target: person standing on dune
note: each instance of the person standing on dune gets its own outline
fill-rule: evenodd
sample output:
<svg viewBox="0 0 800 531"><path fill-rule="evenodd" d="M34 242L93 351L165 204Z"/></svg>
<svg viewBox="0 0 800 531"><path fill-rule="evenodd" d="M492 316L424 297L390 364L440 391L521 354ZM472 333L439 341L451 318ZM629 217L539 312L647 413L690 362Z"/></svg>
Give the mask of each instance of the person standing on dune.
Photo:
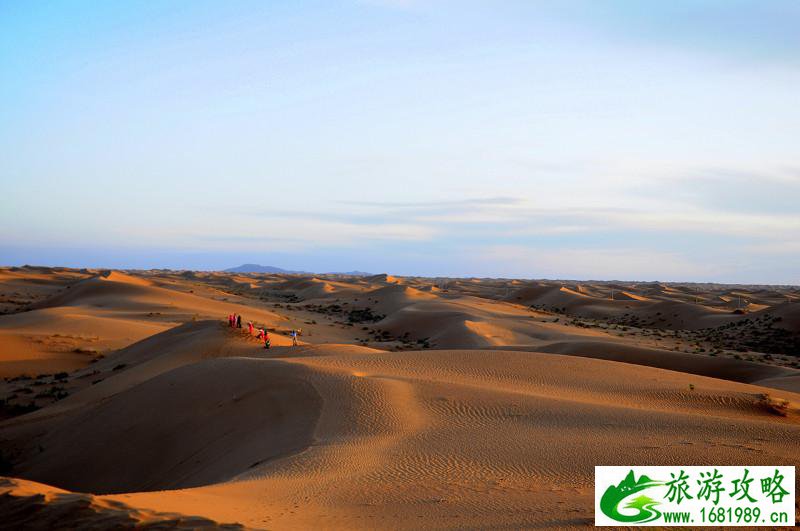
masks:
<svg viewBox="0 0 800 531"><path fill-rule="evenodd" d="M293 329L292 329L290 333L290 337L292 338L292 346L297 346L297 330Z"/></svg>
<svg viewBox="0 0 800 531"><path fill-rule="evenodd" d="M237 315L236 320L236 327L238 328L242 328L241 315Z"/></svg>
<svg viewBox="0 0 800 531"><path fill-rule="evenodd" d="M249 321L248 324L248 333L251 337L253 335L254 327L252 321Z"/></svg>
<svg viewBox="0 0 800 531"><path fill-rule="evenodd" d="M270 337L269 336L268 332L265 328L264 331L264 347L265 349L269 349L271 345Z"/></svg>

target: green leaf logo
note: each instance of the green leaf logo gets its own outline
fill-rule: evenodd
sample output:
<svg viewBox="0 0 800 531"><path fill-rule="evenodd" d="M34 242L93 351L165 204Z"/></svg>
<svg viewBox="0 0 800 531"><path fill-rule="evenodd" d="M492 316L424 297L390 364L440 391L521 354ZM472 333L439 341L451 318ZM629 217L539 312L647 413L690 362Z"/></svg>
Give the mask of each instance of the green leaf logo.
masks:
<svg viewBox="0 0 800 531"><path fill-rule="evenodd" d="M600 508L605 515L617 521L625 523L643 523L655 520L661 516L661 512L654 507L660 503L643 494L628 501L624 508L637 510L636 514L623 514L618 511L621 503L632 496L649 488L664 485L664 482L651 479L643 474L637 481L631 469L625 479L616 486L610 485L600 500Z"/></svg>

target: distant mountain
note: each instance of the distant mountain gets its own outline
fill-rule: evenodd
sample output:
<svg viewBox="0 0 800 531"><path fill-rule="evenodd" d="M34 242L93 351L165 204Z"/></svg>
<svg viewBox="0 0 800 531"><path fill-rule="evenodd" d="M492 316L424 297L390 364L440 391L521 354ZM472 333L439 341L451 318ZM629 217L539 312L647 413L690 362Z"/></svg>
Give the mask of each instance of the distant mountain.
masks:
<svg viewBox="0 0 800 531"><path fill-rule="evenodd" d="M315 273L305 271L287 270L272 266L265 266L257 264L245 264L233 268L225 269L224 272L235 273L266 273L289 274L306 274L310 275ZM355 270L354 271L344 272L337 272L323 273L329 275L360 276L370 276L373 274L361 271Z"/></svg>
<svg viewBox="0 0 800 531"><path fill-rule="evenodd" d="M257 264L244 264L237 267L226 269L223 272L238 273L274 273L297 274L307 274L307 272L301 271L286 270L284 269L272 266L265 266Z"/></svg>

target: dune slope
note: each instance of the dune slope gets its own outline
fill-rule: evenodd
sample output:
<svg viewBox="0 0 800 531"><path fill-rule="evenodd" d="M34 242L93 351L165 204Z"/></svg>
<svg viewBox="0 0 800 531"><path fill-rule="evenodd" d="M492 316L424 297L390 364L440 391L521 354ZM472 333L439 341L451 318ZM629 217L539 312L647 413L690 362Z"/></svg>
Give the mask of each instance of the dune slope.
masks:
<svg viewBox="0 0 800 531"><path fill-rule="evenodd" d="M196 514L217 521L235 521L257 528L368 528L467 527L584 526L592 519L592 477L594 464L704 464L709 462L800 465L800 425L795 410L787 417L772 416L760 403L761 387L691 375L692 390L684 373L602 360L532 352L476 350L381 353L355 347L318 346L295 357L268 358L263 350L232 336L230 351L244 350L242 357L204 360L162 374L94 406L40 417L36 422L21 418L0 426L0 438L18 440L31 436L45 448L41 454L21 456L13 471L25 477L102 492L141 491L100 497L150 511ZM164 449L159 457L137 455L137 449ZM204 485L174 491L140 492L144 489ZM794 404L800 403L800 395L781 393Z"/></svg>
<svg viewBox="0 0 800 531"><path fill-rule="evenodd" d="M90 531L105 531L111 529L128 529L132 528L194 530L201 528L211 530L237 530L245 528L238 524L220 524L206 518L170 513L161 513L133 508L122 502L100 499L90 494L74 493L29 481L16 479L0 478L0 513L4 517L0 521L0 530L16 531L22 529L78 529Z"/></svg>
<svg viewBox="0 0 800 531"><path fill-rule="evenodd" d="M6 273L12 292L47 283L8 304L16 309L24 298L33 309L0 316L0 342L19 371L26 352L46 366L48 356L80 354L90 347L106 349L73 372L0 381L6 402L0 420L0 472L14 477L0 482L0 528L102 528L117 525L161 528L241 526L262 529L576 528L593 522L593 467L598 464L709 465L800 465L800 372L791 356L798 330L796 290L789 287L730 286L505 280L223 274L211 272L49 272L36 269ZM272 348L222 321L232 311L271 329ZM301 328L300 345L292 347L288 332Z"/></svg>

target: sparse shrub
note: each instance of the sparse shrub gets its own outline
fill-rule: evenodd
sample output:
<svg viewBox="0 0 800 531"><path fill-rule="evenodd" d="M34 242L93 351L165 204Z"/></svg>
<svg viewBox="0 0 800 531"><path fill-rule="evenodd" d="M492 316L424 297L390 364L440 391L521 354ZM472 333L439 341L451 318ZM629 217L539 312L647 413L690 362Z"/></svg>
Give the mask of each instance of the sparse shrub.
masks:
<svg viewBox="0 0 800 531"><path fill-rule="evenodd" d="M773 397L766 393L760 395L758 404L770 413L780 416L787 416L790 404L789 401L781 398Z"/></svg>

